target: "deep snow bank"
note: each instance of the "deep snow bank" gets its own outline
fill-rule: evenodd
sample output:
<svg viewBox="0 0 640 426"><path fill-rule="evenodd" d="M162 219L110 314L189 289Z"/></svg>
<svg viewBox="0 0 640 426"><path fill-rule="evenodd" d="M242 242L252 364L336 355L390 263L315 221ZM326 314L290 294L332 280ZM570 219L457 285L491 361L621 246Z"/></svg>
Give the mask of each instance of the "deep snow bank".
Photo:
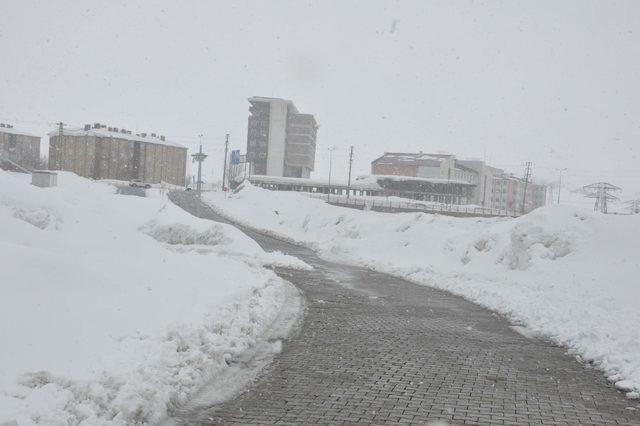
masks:
<svg viewBox="0 0 640 426"><path fill-rule="evenodd" d="M277 253L266 253L252 240L231 226L195 218L160 197L151 199L115 194L115 187L83 179L69 173L59 173L59 187L43 189L29 185L27 176L0 172L0 391L0 422L15 421L20 425L114 424L156 423L173 408L185 402L200 386L223 371L234 358L255 346L277 321L291 325L295 320L299 306L298 292L264 267L271 264L299 267L308 267L297 259Z"/></svg>
<svg viewBox="0 0 640 426"><path fill-rule="evenodd" d="M271 192L247 185L243 190L226 198L216 193L208 193L204 198L220 212L251 227L262 229L310 245L326 258L366 266L454 292L507 315L536 332L541 333L567 346L577 354L599 366L623 390L633 397L640 391L640 272L640 216L607 216L576 208L555 206L539 209L519 219L489 219L457 218L419 213L391 214L361 211L335 207L297 193Z"/></svg>

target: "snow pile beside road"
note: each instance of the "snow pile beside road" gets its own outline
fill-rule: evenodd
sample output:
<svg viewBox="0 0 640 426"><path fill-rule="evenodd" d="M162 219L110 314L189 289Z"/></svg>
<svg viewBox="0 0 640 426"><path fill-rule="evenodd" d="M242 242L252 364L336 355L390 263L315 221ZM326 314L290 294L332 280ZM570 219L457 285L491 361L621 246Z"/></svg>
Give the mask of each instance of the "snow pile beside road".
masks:
<svg viewBox="0 0 640 426"><path fill-rule="evenodd" d="M574 207L552 206L537 210L518 219L496 218L490 219L458 218L417 213L393 214L360 211L333 206L297 193L271 192L248 185L228 198L216 193L206 194L206 200L221 213L248 226L261 229L305 244L316 249L325 258L365 266L453 292L509 316L516 321L567 346L578 355L601 368L628 396L637 396L640 389L640 288L637 281L640 276L640 216L609 216Z"/></svg>
<svg viewBox="0 0 640 426"><path fill-rule="evenodd" d="M27 183L27 176L0 171L0 398L0 424L40 425L115 425L156 423L232 365L235 358L257 346L279 350L277 339L294 323L301 303L297 291L263 266L275 265L308 268L302 261L282 254L266 253L252 240L231 226L195 218L162 198L145 198L117 195L112 185L92 182L69 173L59 173L59 188L38 188Z"/></svg>

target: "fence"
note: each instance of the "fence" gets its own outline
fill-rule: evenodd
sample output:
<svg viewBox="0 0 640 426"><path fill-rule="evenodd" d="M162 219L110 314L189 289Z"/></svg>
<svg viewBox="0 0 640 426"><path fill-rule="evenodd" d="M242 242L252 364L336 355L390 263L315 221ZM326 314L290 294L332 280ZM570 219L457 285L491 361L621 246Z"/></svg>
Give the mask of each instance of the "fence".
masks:
<svg viewBox="0 0 640 426"><path fill-rule="evenodd" d="M365 197L327 194L305 193L310 197L324 200L328 203L334 205L369 210L393 212L419 212L436 213L455 216L480 217L514 217L518 215L508 211L476 206L466 206L436 203L429 203L409 200L405 201L389 200L378 197Z"/></svg>

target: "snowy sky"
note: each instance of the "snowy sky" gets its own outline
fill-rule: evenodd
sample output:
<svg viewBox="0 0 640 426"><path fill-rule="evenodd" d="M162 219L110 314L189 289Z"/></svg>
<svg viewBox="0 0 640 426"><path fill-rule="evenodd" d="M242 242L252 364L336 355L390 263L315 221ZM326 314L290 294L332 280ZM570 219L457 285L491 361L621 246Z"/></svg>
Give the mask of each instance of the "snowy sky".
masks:
<svg viewBox="0 0 640 426"><path fill-rule="evenodd" d="M206 168L208 174L220 172L224 133L231 133L232 146L245 149L249 95L291 98L302 112L314 113L320 125L315 178L328 173L328 148L334 145L334 176L346 176L348 145L356 147L355 174L368 173L370 162L384 151L448 151L463 157L485 158L493 164L522 175L525 161L532 161L535 178L556 179L556 167L567 167L566 179L577 186L604 179L623 187L628 198L640 190L640 1L476 1L153 1L60 1L2 0L0 18L0 121L8 121L25 130L46 133L57 120L76 125L97 121L137 131L158 132L194 148L203 133L205 150L214 155Z"/></svg>

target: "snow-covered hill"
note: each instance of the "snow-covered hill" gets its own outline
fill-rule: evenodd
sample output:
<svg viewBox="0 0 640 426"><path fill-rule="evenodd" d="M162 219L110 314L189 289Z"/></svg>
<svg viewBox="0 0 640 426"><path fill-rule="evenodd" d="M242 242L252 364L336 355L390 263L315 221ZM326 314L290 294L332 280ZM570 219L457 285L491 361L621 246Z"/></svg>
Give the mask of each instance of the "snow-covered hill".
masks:
<svg viewBox="0 0 640 426"><path fill-rule="evenodd" d="M254 346L277 319L291 325L295 320L299 306L297 291L263 266L273 264L306 267L301 261L278 253L267 254L253 241L233 227L195 218L162 198L142 198L115 194L115 186L93 182L68 173L60 173L58 188L39 188L29 185L27 176L0 171L0 424L16 420L19 425L108 424L156 423L206 382L214 379L227 368L227 362Z"/></svg>
<svg viewBox="0 0 640 426"><path fill-rule="evenodd" d="M335 207L297 193L271 192L248 185L227 198L217 193L208 193L205 198L215 209L239 222L307 244L329 259L366 266L454 292L504 314L529 328L567 346L573 353L597 365L631 397L637 397L640 390L640 246L640 216L597 215L591 209L559 205L542 208L517 219L489 219L457 218L419 213L393 214L370 212Z"/></svg>

